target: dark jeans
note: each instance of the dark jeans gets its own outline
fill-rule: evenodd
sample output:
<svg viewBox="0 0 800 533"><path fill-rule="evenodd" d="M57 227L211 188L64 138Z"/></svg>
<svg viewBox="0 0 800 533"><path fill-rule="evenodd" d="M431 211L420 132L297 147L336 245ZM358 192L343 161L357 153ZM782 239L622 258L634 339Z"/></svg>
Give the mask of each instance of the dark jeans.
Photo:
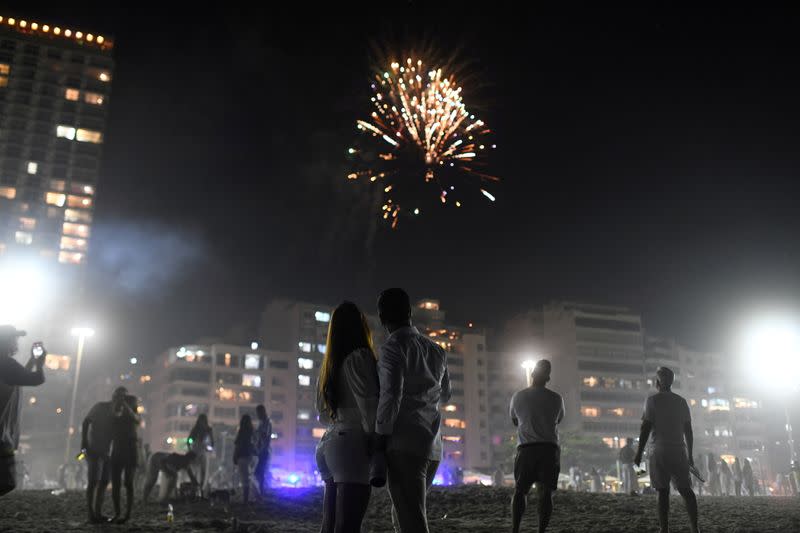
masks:
<svg viewBox="0 0 800 533"><path fill-rule="evenodd" d="M263 493L266 487L269 487L270 483L270 474L269 470L271 451L264 451L259 454L257 464L255 470L255 475L260 492Z"/></svg>
<svg viewBox="0 0 800 533"><path fill-rule="evenodd" d="M426 496L438 468L439 462L407 453L396 451L388 451L386 455L387 461L388 487L393 506L393 521L403 533L429 533L426 511Z"/></svg>

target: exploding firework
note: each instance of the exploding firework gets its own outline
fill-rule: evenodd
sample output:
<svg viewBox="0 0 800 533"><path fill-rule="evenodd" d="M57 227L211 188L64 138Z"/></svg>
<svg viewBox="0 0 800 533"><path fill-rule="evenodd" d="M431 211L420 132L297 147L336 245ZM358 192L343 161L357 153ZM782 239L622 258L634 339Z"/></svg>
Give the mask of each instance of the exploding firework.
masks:
<svg viewBox="0 0 800 533"><path fill-rule="evenodd" d="M485 184L498 181L498 177L485 173L487 154L497 146L490 141L491 131L484 122L468 111L462 97L462 88L457 84L455 76L438 67L429 68L422 60L409 57L404 63L392 61L387 69L378 73L371 85L373 92L371 99L373 109L368 120L358 120L356 124L361 136L358 145L348 149L358 165L347 177L351 180L368 180L383 189L384 197L381 216L396 229L400 215L419 215L426 198L432 198L436 203L453 205L460 209L468 192L479 192L492 203L495 199Z"/></svg>

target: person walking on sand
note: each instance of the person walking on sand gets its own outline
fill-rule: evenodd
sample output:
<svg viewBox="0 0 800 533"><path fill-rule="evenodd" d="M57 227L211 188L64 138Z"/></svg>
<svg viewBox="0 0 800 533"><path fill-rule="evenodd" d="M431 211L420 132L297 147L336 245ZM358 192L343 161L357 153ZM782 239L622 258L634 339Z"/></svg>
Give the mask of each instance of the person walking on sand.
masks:
<svg viewBox="0 0 800 533"><path fill-rule="evenodd" d="M709 452L706 457L706 469L708 473L709 489L709 493L713 496L720 496L721 492L720 475L718 466L715 458L713 454Z"/></svg>
<svg viewBox="0 0 800 533"><path fill-rule="evenodd" d="M245 505L249 503L249 499L251 480L251 475L250 471L252 466L253 458L257 455L255 447L255 436L251 416L246 414L241 417L239 428L236 435L234 443L234 448L233 463L237 467L243 492L243 502Z"/></svg>
<svg viewBox="0 0 800 533"><path fill-rule="evenodd" d="M635 439L627 438L624 446L620 450L618 457L621 465L621 470L623 486L623 493L630 495L634 495L638 494L638 477L635 471L634 466L635 451L632 445Z"/></svg>
<svg viewBox="0 0 800 533"><path fill-rule="evenodd" d="M320 422L328 425L316 452L318 470L325 483L321 533L359 533L371 494L371 462L373 455L371 448L374 436L379 387L376 358L372 346L371 334L366 318L357 306L351 302L343 302L334 311L330 320L326 347L317 388L317 406Z"/></svg>
<svg viewBox="0 0 800 533"><path fill-rule="evenodd" d="M565 412L563 399L560 395L546 387L551 378L551 364L549 360L543 359L537 362L532 372L531 386L514 394L511 400L510 409L511 420L518 430L518 443L514 466L515 489L512 499L512 533L518 533L526 505L526 498L533 485L537 483L538 521L539 533L545 533L553 511L553 492L557 489L560 470L560 451L557 426L563 419Z"/></svg>
<svg viewBox="0 0 800 533"><path fill-rule="evenodd" d="M27 334L9 325L1 325L0 330L0 497L17 488L17 465L15 457L20 435L20 410L21 386L40 386L45 380L43 369L46 353L41 343L34 343L30 358L24 367L12 358L19 350L18 339Z"/></svg>
<svg viewBox="0 0 800 533"><path fill-rule="evenodd" d="M648 397L645 404L638 450L634 461L637 465L641 464L645 445L652 434L652 447L650 455L650 475L652 486L658 491L658 514L661 533L669 533L668 526L670 481L674 483L685 503L690 522L690 532L698 533L698 509L696 496L691 487L690 469L694 464L693 455L693 433L689 407L685 399L671 391L675 375L668 367L658 367L656 374L656 386L659 392Z"/></svg>
<svg viewBox="0 0 800 533"><path fill-rule="evenodd" d="M728 496L732 494L733 476L731 469L726 460L722 459L719 464L720 468L721 491L723 495Z"/></svg>
<svg viewBox="0 0 800 533"><path fill-rule="evenodd" d="M755 483L754 474L751 463L749 459L745 458L744 462L743 471L743 482L748 495L751 496L755 496Z"/></svg>
<svg viewBox="0 0 800 533"><path fill-rule="evenodd" d="M393 506L393 523L404 533L428 533L426 498L442 457L441 420L440 405L449 400L451 393L446 354L443 348L412 326L409 295L401 288L390 288L382 292L378 299L378 311L381 322L389 334L379 351L378 368L380 390L376 424L376 453L381 454L385 451L388 487Z"/></svg>

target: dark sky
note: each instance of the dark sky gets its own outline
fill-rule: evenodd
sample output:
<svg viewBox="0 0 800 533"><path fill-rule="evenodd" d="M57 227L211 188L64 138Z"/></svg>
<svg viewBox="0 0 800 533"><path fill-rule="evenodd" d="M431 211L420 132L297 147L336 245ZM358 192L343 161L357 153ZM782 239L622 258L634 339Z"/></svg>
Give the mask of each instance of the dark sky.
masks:
<svg viewBox="0 0 800 533"><path fill-rule="evenodd" d="M375 7L324 12L234 8L165 11L159 7L43 7L18 2L9 11L114 36L116 67L91 257L93 305L120 324L119 343L143 353L208 334L224 334L234 323L252 321L268 298L284 296L334 303L346 297L371 306L379 288L401 284L415 297L439 297L453 318L493 324L551 298L627 305L641 310L650 329L705 348L721 345L738 315L756 304L797 302L800 297L800 185L800 80L798 76L798 16L779 11L579 10L553 14L494 2L459 15L399 2L384 14ZM497 133L497 202L432 213L393 232L380 227L371 245L366 237L373 222L367 189L346 181L346 149L355 137L354 120L367 113L371 43L396 47L423 42L458 58L474 76L463 92Z"/></svg>

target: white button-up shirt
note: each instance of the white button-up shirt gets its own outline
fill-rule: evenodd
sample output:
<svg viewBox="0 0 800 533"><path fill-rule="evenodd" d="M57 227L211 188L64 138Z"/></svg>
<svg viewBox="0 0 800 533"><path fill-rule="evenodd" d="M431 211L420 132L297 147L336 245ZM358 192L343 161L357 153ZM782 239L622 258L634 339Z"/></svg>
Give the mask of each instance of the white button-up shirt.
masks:
<svg viewBox="0 0 800 533"><path fill-rule="evenodd" d="M410 325L395 330L381 347L378 365L380 392L377 414L376 433L390 436L388 450L400 451L434 460L441 460L442 448L440 429L441 422L440 403L449 401L451 394L446 352L438 345Z"/></svg>

